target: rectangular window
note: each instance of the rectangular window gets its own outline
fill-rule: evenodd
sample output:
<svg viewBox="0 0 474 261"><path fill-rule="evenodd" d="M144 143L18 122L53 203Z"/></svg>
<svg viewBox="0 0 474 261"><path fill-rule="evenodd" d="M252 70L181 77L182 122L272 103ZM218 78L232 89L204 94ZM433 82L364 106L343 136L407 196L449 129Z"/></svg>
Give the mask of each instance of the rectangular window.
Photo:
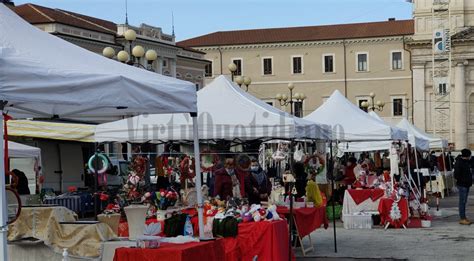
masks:
<svg viewBox="0 0 474 261"><path fill-rule="evenodd" d="M402 52L392 52L392 58L391 56L392 62L392 70L399 70L403 69Z"/></svg>
<svg viewBox="0 0 474 261"><path fill-rule="evenodd" d="M208 61L210 62L206 64L205 67L205 77L212 77L213 73L212 68L212 62Z"/></svg>
<svg viewBox="0 0 474 261"><path fill-rule="evenodd" d="M167 60L163 60L162 67L167 67Z"/></svg>
<svg viewBox="0 0 474 261"><path fill-rule="evenodd" d="M368 70L368 54L366 53L361 53L357 54L357 71L360 72L367 72Z"/></svg>
<svg viewBox="0 0 474 261"><path fill-rule="evenodd" d="M393 116L403 116L403 99L401 98L394 98L392 99L393 105Z"/></svg>
<svg viewBox="0 0 474 261"><path fill-rule="evenodd" d="M443 95L445 95L447 92L447 84L445 83L439 83L438 86L438 94Z"/></svg>
<svg viewBox="0 0 474 261"><path fill-rule="evenodd" d="M303 102L301 101L296 101L293 103L294 107L294 115L297 117L301 117L299 118L303 117Z"/></svg>
<svg viewBox="0 0 474 261"><path fill-rule="evenodd" d="M331 73L335 71L334 68L334 55L324 55L324 72L327 73Z"/></svg>
<svg viewBox="0 0 474 261"><path fill-rule="evenodd" d="M302 72L302 57L294 57L292 58L293 70L293 74L301 74Z"/></svg>
<svg viewBox="0 0 474 261"><path fill-rule="evenodd" d="M237 70L235 71L234 75L241 76L242 74L242 59L234 59L232 62L237 66Z"/></svg>
<svg viewBox="0 0 474 261"><path fill-rule="evenodd" d="M368 102L368 100L366 99L362 99L358 100L358 107L362 110L366 112L368 112L368 109L369 108L365 107L362 106L364 102Z"/></svg>
<svg viewBox="0 0 474 261"><path fill-rule="evenodd" d="M266 75L271 75L273 74L272 67L272 58L263 58L263 74Z"/></svg>

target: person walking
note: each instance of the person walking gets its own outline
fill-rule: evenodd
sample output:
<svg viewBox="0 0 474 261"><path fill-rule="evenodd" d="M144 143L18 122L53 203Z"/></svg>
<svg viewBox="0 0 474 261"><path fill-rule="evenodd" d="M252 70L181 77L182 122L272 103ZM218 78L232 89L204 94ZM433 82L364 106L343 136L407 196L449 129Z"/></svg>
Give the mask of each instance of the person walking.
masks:
<svg viewBox="0 0 474 261"><path fill-rule="evenodd" d="M463 225L470 225L472 222L467 219L466 214L466 208L469 191L473 183L472 176L470 158L471 160L471 151L467 149L463 149L460 156L457 158L454 169L454 177L456 178L459 195L459 213L460 219L459 223Z"/></svg>

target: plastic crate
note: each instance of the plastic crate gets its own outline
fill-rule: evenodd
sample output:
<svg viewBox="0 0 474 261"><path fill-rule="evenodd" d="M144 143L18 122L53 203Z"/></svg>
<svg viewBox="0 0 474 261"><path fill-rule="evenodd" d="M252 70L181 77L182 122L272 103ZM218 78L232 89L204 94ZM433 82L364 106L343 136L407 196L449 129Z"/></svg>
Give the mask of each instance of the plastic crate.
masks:
<svg viewBox="0 0 474 261"><path fill-rule="evenodd" d="M326 215L329 220L333 220L334 219L332 205L333 204L329 203L328 204L326 208ZM335 219L340 219L341 217L342 209L342 205L337 204L337 205L334 206L335 212Z"/></svg>
<svg viewBox="0 0 474 261"><path fill-rule="evenodd" d="M345 215L344 218L344 228L347 229L372 229L373 223L372 218L372 214L364 213L354 213L356 214Z"/></svg>

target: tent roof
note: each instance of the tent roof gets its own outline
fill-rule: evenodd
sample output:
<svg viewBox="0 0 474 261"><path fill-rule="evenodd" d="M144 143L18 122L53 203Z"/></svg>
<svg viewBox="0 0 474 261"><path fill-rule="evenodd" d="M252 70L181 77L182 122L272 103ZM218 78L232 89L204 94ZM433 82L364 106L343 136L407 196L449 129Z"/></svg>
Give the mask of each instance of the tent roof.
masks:
<svg viewBox="0 0 474 261"><path fill-rule="evenodd" d="M38 160L41 156L41 150L38 148L10 141L8 141L8 149L9 157L14 158L38 158Z"/></svg>
<svg viewBox="0 0 474 261"><path fill-rule="evenodd" d="M329 139L328 128L322 125L313 123L290 115L275 108L247 93L223 76L219 76L212 82L198 92L199 129L200 139L241 139L245 140L263 138L302 138ZM133 142L177 140L192 140L192 121L188 114L163 114L159 115L144 115L113 122L97 125L95 136L97 141L129 141Z"/></svg>
<svg viewBox="0 0 474 261"><path fill-rule="evenodd" d="M386 150L390 149L391 145L392 145L392 141L375 141L371 142L361 142L341 143L338 148L345 152L352 152L371 151ZM409 129L404 125L399 124L396 126L392 126L392 127L408 133L408 140L410 144L415 145L419 149L424 151L428 151L430 147L429 146L429 141L415 134ZM379 121L388 124L376 113L371 110L368 114L375 119Z"/></svg>
<svg viewBox="0 0 474 261"><path fill-rule="evenodd" d="M158 74L120 63L84 49L40 30L29 24L4 5L0 3L0 100L8 101L5 110L15 117L60 117L64 118L125 115L147 112L151 113L196 112L196 93L194 84Z"/></svg>
<svg viewBox="0 0 474 261"><path fill-rule="evenodd" d="M387 124L373 118L365 112L361 110L347 99L337 90L336 90L323 105L304 118L313 122L328 125L332 127L332 140L351 141L398 140L407 140L407 133L397 128L394 128Z"/></svg>
<svg viewBox="0 0 474 261"><path fill-rule="evenodd" d="M398 127L406 129L409 133L413 133L413 135L414 135L428 141L429 143L429 148L432 149L438 149L447 148L448 144L447 140L441 138L435 137L421 130L412 124L407 120L406 119L402 119L397 125Z"/></svg>

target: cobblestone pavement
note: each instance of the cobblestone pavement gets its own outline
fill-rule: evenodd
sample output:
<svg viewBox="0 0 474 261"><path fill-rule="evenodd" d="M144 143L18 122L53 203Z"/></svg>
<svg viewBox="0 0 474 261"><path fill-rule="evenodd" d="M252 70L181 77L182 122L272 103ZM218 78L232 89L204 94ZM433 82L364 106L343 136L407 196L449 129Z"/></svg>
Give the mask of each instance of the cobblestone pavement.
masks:
<svg viewBox="0 0 474 261"><path fill-rule="evenodd" d="M337 232L338 253L334 253L333 232L332 223L327 230L320 229L312 233L313 244L315 249L314 253L308 253L309 257L303 258L299 249L295 250L299 260L417 260L474 260L474 224L470 226L463 226L458 224L458 198L456 194L441 200L440 205L442 216L434 218L431 228L415 229L390 229L385 231L381 228L375 228L371 230L347 230L343 228L342 223L338 222L336 226ZM471 189L467 210L468 216L474 220L474 193ZM304 244L308 244L306 238Z"/></svg>

